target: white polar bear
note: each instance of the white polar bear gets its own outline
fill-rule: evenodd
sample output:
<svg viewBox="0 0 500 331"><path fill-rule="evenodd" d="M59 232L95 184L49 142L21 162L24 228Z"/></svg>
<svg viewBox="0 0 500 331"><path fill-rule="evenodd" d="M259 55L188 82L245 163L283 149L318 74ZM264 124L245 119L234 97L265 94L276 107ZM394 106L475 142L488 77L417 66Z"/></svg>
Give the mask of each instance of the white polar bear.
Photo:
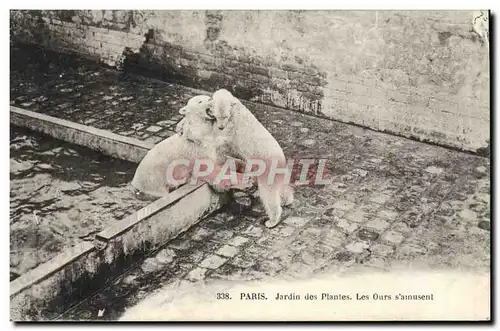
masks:
<svg viewBox="0 0 500 331"><path fill-rule="evenodd" d="M274 166L282 169L286 168L285 154L279 144L271 134L243 104L228 91L222 88L213 94L211 102L213 115L216 119L217 123L218 134L224 136L226 143L225 147L229 149L234 157L240 158L247 163L246 174L250 172L248 160L265 162L266 172L257 177L259 195L269 218L264 224L268 227L274 227L280 222L283 210L281 206L291 205L293 201L293 190L285 180L283 176L268 176L270 170Z"/></svg>
<svg viewBox="0 0 500 331"><path fill-rule="evenodd" d="M211 97L200 95L190 99L187 104L179 112L186 117L177 125L177 133L154 146L141 161L136 171L131 184L133 188L153 197L160 197L166 195L172 190L186 183L190 180L193 170L193 162L188 166L179 164L173 168L173 177L176 182L170 181L166 174L172 169L173 163L183 160L207 159L212 160L217 165L225 162L227 156L217 154L224 148L216 148L224 143L213 134L214 130L214 121L208 103ZM232 183L222 181L213 187L218 191L227 189ZM232 188L247 188L249 184L240 186L236 184ZM212 175L208 180L214 180Z"/></svg>

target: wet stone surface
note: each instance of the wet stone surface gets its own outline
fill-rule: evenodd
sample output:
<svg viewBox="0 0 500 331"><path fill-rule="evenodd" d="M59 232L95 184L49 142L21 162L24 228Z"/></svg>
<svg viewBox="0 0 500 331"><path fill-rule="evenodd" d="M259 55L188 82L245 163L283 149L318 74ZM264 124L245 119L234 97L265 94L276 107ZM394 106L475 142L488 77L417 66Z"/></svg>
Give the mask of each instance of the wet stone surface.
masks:
<svg viewBox="0 0 500 331"><path fill-rule="evenodd" d="M490 159L446 149L341 123L320 119L281 109L244 102L247 106L278 141L289 159L308 158L327 158L326 175L331 181L330 185L296 187L295 201L287 219L273 229L266 228L261 221L265 215L258 199L239 197L240 203L234 203L203 220L162 249L174 252L172 262L154 262L156 255L149 257L144 267L138 266L99 294L106 311L98 318L97 307L90 299L65 315L63 319L93 318L103 320L117 319L129 307L142 300L159 287L181 281L204 282L211 279L248 280L269 277L304 277L326 271L340 271L358 265L387 269L391 264L418 261L428 266L473 269L490 267ZM11 76L11 102L18 106L78 122L91 118L96 119L90 125L116 132L123 131L139 139L162 137L180 119L176 112L195 92L191 89L124 74L83 61L40 64L31 58L24 71L13 69Z"/></svg>
<svg viewBox="0 0 500 331"><path fill-rule="evenodd" d="M379 234L373 231L365 229L363 229L359 231L358 230L357 237L363 240L372 241L376 240L379 236Z"/></svg>
<svg viewBox="0 0 500 331"><path fill-rule="evenodd" d="M84 240L92 241L95 234L102 230L107 226L125 217L151 202L140 200L128 186L134 174L136 165L132 163L107 157L85 148L54 139L50 137L12 126L10 133L10 262L11 276L14 278L49 260L64 250Z"/></svg>

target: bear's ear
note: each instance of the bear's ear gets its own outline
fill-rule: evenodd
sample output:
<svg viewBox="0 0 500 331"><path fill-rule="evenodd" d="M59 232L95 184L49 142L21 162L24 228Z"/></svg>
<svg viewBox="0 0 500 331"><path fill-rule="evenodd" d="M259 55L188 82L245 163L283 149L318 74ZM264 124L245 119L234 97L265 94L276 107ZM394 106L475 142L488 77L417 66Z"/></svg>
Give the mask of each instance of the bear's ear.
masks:
<svg viewBox="0 0 500 331"><path fill-rule="evenodd" d="M184 115L186 114L187 108L188 107L184 107L179 110L179 114Z"/></svg>
<svg viewBox="0 0 500 331"><path fill-rule="evenodd" d="M212 107L207 107L205 111L206 111L206 116L207 114L208 118L213 119L215 119L215 117L211 108Z"/></svg>

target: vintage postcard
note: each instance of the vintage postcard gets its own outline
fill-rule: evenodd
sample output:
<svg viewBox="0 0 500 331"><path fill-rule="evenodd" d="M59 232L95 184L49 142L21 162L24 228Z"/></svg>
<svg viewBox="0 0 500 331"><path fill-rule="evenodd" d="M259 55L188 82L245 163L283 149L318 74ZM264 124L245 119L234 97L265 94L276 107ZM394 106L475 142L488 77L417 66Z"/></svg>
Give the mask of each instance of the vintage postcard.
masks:
<svg viewBox="0 0 500 331"><path fill-rule="evenodd" d="M448 321L491 321L490 10L10 10L10 317L12 321Z"/></svg>

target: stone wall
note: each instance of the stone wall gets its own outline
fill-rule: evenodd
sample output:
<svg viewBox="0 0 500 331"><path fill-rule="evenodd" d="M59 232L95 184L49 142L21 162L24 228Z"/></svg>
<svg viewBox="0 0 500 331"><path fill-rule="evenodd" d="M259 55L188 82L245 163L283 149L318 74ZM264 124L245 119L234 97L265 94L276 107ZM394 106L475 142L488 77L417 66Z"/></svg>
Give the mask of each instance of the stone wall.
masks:
<svg viewBox="0 0 500 331"><path fill-rule="evenodd" d="M356 124L383 131L471 151L483 151L489 147L490 107L489 73L488 12L456 11L448 12L430 11L171 11L53 10L49 11L11 11L11 39L16 41L40 44L55 50L77 52L88 57L93 57L111 66L210 91L223 87L232 91L236 96L313 115Z"/></svg>

